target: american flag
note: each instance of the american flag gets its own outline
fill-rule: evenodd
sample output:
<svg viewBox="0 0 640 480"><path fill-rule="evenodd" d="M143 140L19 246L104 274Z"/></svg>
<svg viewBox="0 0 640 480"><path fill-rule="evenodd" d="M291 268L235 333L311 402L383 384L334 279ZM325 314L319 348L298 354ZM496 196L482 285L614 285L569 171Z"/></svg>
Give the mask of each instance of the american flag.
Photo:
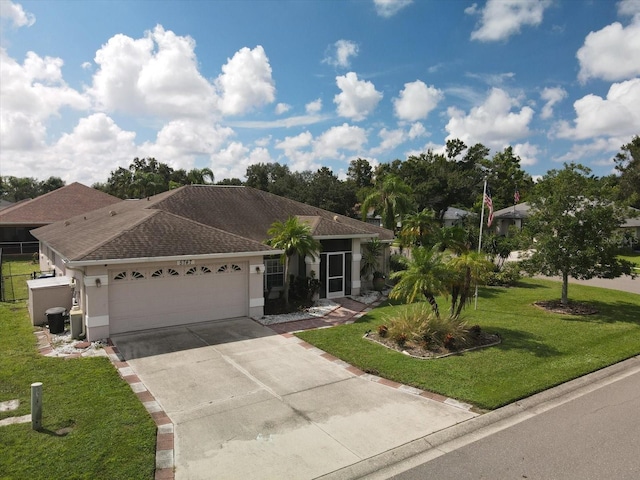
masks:
<svg viewBox="0 0 640 480"><path fill-rule="evenodd" d="M488 216L487 219L487 227L490 227L493 221L493 204L491 196L489 191L487 190L484 196L484 202L487 206L489 210Z"/></svg>
<svg viewBox="0 0 640 480"><path fill-rule="evenodd" d="M519 203L520 199L520 195L518 189L516 189L514 195L514 204L515 204Z"/></svg>

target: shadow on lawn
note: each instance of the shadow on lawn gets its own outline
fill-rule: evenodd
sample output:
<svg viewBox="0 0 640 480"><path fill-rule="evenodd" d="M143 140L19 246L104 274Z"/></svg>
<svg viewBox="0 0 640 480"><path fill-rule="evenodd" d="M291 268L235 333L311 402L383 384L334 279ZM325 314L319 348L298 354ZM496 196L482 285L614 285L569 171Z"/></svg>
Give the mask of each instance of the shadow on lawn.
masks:
<svg viewBox="0 0 640 480"><path fill-rule="evenodd" d="M501 328L492 328L490 332L499 334L502 340L500 344L492 348L508 351L511 350L522 350L530 352L534 354L538 357L550 357L560 355L559 351L539 340L541 337L520 330L516 330Z"/></svg>
<svg viewBox="0 0 640 480"><path fill-rule="evenodd" d="M562 316L562 320L577 322L592 323L607 323L626 322L640 325L640 307L636 304L628 302L619 301L615 302L605 302L592 300L577 303L584 303L596 309L598 313L592 315L574 316Z"/></svg>

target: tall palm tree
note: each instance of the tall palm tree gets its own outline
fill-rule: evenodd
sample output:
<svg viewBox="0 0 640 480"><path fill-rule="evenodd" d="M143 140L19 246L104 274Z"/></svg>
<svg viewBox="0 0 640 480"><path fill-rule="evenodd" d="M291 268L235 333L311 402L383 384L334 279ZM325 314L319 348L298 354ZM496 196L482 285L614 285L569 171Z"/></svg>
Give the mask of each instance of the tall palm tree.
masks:
<svg viewBox="0 0 640 480"><path fill-rule="evenodd" d="M427 208L421 211L407 215L402 222L402 228L399 234L403 244L407 246L426 246L428 237L434 233L440 227L433 211Z"/></svg>
<svg viewBox="0 0 640 480"><path fill-rule="evenodd" d="M487 259L485 254L472 251L467 251L451 258L448 265L452 274L451 281L451 294L452 298L451 303L450 315L457 318L461 314L462 310L473 297L472 287L479 284L485 284L494 267L493 263Z"/></svg>
<svg viewBox="0 0 640 480"><path fill-rule="evenodd" d="M201 169L195 168L191 169L187 174L187 181L189 185L205 185L213 183L214 179L214 175L211 169L205 167ZM209 182L206 182L208 178Z"/></svg>
<svg viewBox="0 0 640 480"><path fill-rule="evenodd" d="M374 191L365 198L362 205L361 211L364 222L370 209L373 208L375 214L379 214L382 218L382 223L384 227L391 230L395 230L396 222L396 215L401 217L410 211L412 206L412 189L398 177L391 175L387 175L381 182L377 183Z"/></svg>
<svg viewBox="0 0 640 480"><path fill-rule="evenodd" d="M411 252L411 258L402 257L401 261L406 264L408 269L392 273L391 278L399 280L389 293L390 299L404 299L409 302L413 302L423 297L429 302L436 316L440 317L436 296L440 294L446 294L450 283L450 272L446 264L447 254L435 248L415 247Z"/></svg>
<svg viewBox="0 0 640 480"><path fill-rule="evenodd" d="M296 254L301 257L308 256L315 260L315 255L321 250L321 245L319 241L313 238L309 225L302 223L296 216L292 216L283 222L277 221L272 224L268 231L269 238L266 243L275 248L285 250L280 259L284 267L284 298L286 307L289 308L289 273L293 256Z"/></svg>

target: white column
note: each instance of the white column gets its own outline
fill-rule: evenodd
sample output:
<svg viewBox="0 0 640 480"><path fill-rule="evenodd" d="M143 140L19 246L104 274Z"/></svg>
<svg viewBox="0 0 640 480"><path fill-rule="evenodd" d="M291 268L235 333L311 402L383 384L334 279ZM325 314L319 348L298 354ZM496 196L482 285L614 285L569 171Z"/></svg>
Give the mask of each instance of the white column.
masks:
<svg viewBox="0 0 640 480"><path fill-rule="evenodd" d="M351 295L359 295L361 290L360 266L362 257L361 252L361 239L352 239L352 246L351 269Z"/></svg>

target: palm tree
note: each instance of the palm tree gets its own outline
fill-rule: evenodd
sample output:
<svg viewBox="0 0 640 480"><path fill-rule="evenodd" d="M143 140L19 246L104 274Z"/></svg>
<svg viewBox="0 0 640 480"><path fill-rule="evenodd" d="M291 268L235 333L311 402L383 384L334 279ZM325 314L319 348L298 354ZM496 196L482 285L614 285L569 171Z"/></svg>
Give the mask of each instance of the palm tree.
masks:
<svg viewBox="0 0 640 480"><path fill-rule="evenodd" d="M370 209L373 208L375 214L379 214L382 218L382 223L384 227L391 230L395 230L396 222L396 216L403 216L411 210L412 202L412 189L398 177L391 175L387 175L382 182L377 184L375 190L364 199L361 210L363 221L365 221Z"/></svg>
<svg viewBox="0 0 640 480"><path fill-rule="evenodd" d="M281 262L284 266L284 298L286 307L289 308L289 272L291 265L292 257L296 254L301 257L309 256L315 260L315 254L320 251L321 245L319 241L313 238L309 225L302 223L296 216L292 216L283 222L277 221L273 223L267 232L270 238L265 242L271 246L284 251L280 258Z"/></svg>
<svg viewBox="0 0 640 480"><path fill-rule="evenodd" d="M415 247L411 252L411 258L401 257L401 261L406 264L408 269L392 273L391 278L399 280L389 293L390 299L404 299L409 302L413 302L424 296L430 304L435 315L439 318L439 309L435 297L440 294L446 294L450 281L450 272L446 264L447 255L436 248Z"/></svg>
<svg viewBox="0 0 640 480"><path fill-rule="evenodd" d="M214 175L211 169L205 167L201 169L195 168L192 169L186 174L187 178L187 184L192 185L205 185L213 183L214 179ZM209 179L209 182L206 180Z"/></svg>
<svg viewBox="0 0 640 480"><path fill-rule="evenodd" d="M462 310L472 298L472 286L486 283L489 275L493 270L494 266L492 262L488 260L485 254L472 251L468 251L459 255L452 257L448 263L452 275L451 280L451 294L452 298L451 303L450 315L455 318L459 317Z"/></svg>
<svg viewBox="0 0 640 480"><path fill-rule="evenodd" d="M402 222L402 228L399 234L403 244L407 246L426 246L428 237L434 233L439 227L438 223L432 210L426 208L421 211L407 215Z"/></svg>

